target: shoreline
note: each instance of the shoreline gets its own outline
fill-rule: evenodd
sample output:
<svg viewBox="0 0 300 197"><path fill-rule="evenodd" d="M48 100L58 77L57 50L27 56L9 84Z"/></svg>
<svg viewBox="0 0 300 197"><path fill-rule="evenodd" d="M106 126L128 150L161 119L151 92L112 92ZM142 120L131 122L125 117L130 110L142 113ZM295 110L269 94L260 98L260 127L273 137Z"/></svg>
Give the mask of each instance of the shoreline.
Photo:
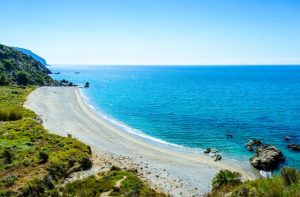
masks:
<svg viewBox="0 0 300 197"><path fill-rule="evenodd" d="M149 183L153 188L175 196L191 196L199 194L201 195L210 191L212 177L221 169L227 169L241 172L244 179L253 179L257 178L256 171L243 168L238 162L221 161L215 162L208 156L201 154L185 153L159 146L141 139L128 132L122 130L119 126L108 120L95 110L88 105L81 94L79 88L73 87L41 87L32 92L28 97L25 106L41 117L44 126L49 132L64 136L68 134L91 146L97 155L109 155L115 159L112 160L122 161L123 167L132 166L137 169L141 178ZM101 160L100 156L97 161Z"/></svg>
<svg viewBox="0 0 300 197"><path fill-rule="evenodd" d="M82 100L90 110L94 113L99 117L99 116L115 126L123 132L125 132L129 135L139 139L146 143L149 143L155 146L159 146L162 148L170 149L173 151L179 152L183 154L200 155L198 154L203 155L203 152L207 149L191 147L177 144L169 142L147 134L140 130L131 127L127 125L127 124L116 119L112 116L104 112L101 108L97 107L94 107L90 102L88 96L87 96L80 90L83 88L79 88L79 93L82 98ZM221 152L223 162L226 161L230 163L231 162L247 162L243 167L244 168L248 170L253 170L255 171L251 165L248 165L248 158L244 160L239 160L235 158L229 158L233 155L226 153ZM205 157L209 154L204 154Z"/></svg>

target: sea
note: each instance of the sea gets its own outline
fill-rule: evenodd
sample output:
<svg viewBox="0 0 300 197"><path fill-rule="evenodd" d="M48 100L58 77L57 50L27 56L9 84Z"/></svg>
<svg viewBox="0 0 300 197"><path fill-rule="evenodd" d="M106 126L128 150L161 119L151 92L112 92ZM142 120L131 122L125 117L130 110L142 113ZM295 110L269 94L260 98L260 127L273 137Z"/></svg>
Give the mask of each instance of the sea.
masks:
<svg viewBox="0 0 300 197"><path fill-rule="evenodd" d="M290 66L286 65L278 66L156 66L72 66L50 66L51 72L60 72L51 76L56 79L65 79L73 82L82 87L86 81L90 83L90 87L80 89L88 104L94 109L113 123L119 125L126 132L134 133L148 141L172 147L189 152L201 152L208 147L218 149L225 158L241 161L246 161L254 154L245 149L244 144L253 139L261 139L263 143L277 146L284 154L286 161L283 165L300 168L300 153L287 149L288 143L300 144L300 66ZM285 136L290 136L290 141L285 141ZM233 138L227 138L227 134L232 134Z"/></svg>

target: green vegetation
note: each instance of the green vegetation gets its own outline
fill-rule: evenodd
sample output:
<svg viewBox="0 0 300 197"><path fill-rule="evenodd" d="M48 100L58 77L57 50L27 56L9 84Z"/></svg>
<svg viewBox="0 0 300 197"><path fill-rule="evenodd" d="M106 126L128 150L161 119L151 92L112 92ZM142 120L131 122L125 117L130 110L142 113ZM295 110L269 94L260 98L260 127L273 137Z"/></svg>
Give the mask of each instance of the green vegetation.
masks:
<svg viewBox="0 0 300 197"><path fill-rule="evenodd" d="M232 172L228 170L221 170L220 172L216 174L216 175L213 179L212 186L213 184L213 190L219 189L227 185L236 185L241 183L241 174L238 172Z"/></svg>
<svg viewBox="0 0 300 197"><path fill-rule="evenodd" d="M0 109L2 115L7 113L10 114L15 113L19 114L18 118L1 119L0 126L0 196L9 196L22 195L41 196L40 194L47 192L51 192L55 185L60 184L70 173L84 169L91 168L90 156L91 152L89 147L75 139L70 137L61 137L47 132L37 120L36 115L29 110L22 107L24 101L26 97L33 89L33 87L4 86L0 88ZM9 121L13 119L15 121Z"/></svg>
<svg viewBox="0 0 300 197"><path fill-rule="evenodd" d="M59 83L52 79L47 75L51 72L39 62L21 52L11 47L0 45L0 197L5 196L20 196L45 197L51 196L55 197L60 196L95 196L108 190L112 196L165 196L152 190L134 174L130 172L121 171L117 168L113 168L107 173L89 177L83 180L78 180L63 187L61 186L67 177L73 173L78 171L91 169L92 163L90 158L92 153L90 147L75 139L70 135L63 137L48 133L41 124L40 118L33 112L23 107L23 104L27 96L35 87L29 85L54 85ZM65 81L69 87L75 84ZM116 185L117 181L120 181L120 185Z"/></svg>
<svg viewBox="0 0 300 197"><path fill-rule="evenodd" d="M237 184L237 183L223 185L223 186L215 189L210 193L206 195L208 196L219 197L223 196L242 197L254 197L258 196L265 197L296 197L300 196L300 182L299 177L300 175L298 170L291 168L281 168L281 175L276 175L271 178L262 178L252 181L247 181L243 183L241 182Z"/></svg>
<svg viewBox="0 0 300 197"><path fill-rule="evenodd" d="M48 69L38 61L35 60L31 57L19 51L12 47L5 46L0 44L0 86L11 84L28 85L28 84L33 85L51 85L55 83L55 82L52 78L47 75L52 72Z"/></svg>
<svg viewBox="0 0 300 197"><path fill-rule="evenodd" d="M0 76L0 86L7 85L9 84L9 81L7 75L5 73L1 73Z"/></svg>
<svg viewBox="0 0 300 197"><path fill-rule="evenodd" d="M293 168L285 167L284 166L281 170L281 175L283 178L286 186L289 186L295 183L299 182L300 175L298 170Z"/></svg>
<svg viewBox="0 0 300 197"><path fill-rule="evenodd" d="M0 86L0 111L1 117L14 113L18 114L18 118L11 118L12 116L8 115L9 118L1 118L0 123L0 196L60 196L61 193L64 196L94 196L103 192L110 191L111 195L118 196L165 196L152 190L134 174L130 172L120 171L120 168L115 167L105 174L100 174L70 183L63 187L59 187L69 175L77 171L90 169L92 167L91 156L91 148L75 139L70 134L66 137L61 137L47 132L40 123L39 118L31 111L23 107L23 103L28 95L35 87L15 86ZM125 177L120 187L115 186L116 182Z"/></svg>
<svg viewBox="0 0 300 197"><path fill-rule="evenodd" d="M68 183L65 187L60 189L63 194L63 196L67 197L76 196L86 197L95 196L100 196L101 193L108 192L112 196L137 196L141 197L145 196L149 197L154 196L159 196L163 197L163 194L159 194L153 190L149 189L146 184L141 181L134 173L118 170L116 167L116 170L111 170L110 172L88 177L82 180L78 180L71 183Z"/></svg>
<svg viewBox="0 0 300 197"><path fill-rule="evenodd" d="M21 113L18 109L10 107L4 107L0 109L0 121L11 121L18 120L22 118L22 114Z"/></svg>
<svg viewBox="0 0 300 197"><path fill-rule="evenodd" d="M30 75L25 71L17 71L16 74L16 80L19 85L25 85L25 86L29 84L30 80Z"/></svg>

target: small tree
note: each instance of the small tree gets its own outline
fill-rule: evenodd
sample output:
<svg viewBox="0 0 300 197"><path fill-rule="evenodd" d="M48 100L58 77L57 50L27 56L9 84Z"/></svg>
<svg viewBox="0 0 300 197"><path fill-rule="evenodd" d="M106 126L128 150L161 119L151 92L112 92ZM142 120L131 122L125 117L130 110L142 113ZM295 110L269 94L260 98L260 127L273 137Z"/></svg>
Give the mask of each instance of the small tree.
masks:
<svg viewBox="0 0 300 197"><path fill-rule="evenodd" d="M3 153L3 158L5 159L5 163L8 164L12 163L13 161L13 154L11 149L7 148L6 148Z"/></svg>
<svg viewBox="0 0 300 197"><path fill-rule="evenodd" d="M83 170L87 170L92 168L92 161L88 158L86 157L84 158L80 161L81 167Z"/></svg>
<svg viewBox="0 0 300 197"><path fill-rule="evenodd" d="M43 164L47 162L49 157L47 153L43 152L40 152L39 155L40 162L38 163Z"/></svg>
<svg viewBox="0 0 300 197"><path fill-rule="evenodd" d="M10 60L5 59L4 61L3 59L3 64L5 69L7 70L11 70L13 68L14 62L14 61L10 59Z"/></svg>
<svg viewBox="0 0 300 197"><path fill-rule="evenodd" d="M30 78L30 76L27 72L23 71L19 71L18 73L17 71L16 77L17 83L20 85L25 85L25 86L29 84Z"/></svg>
<svg viewBox="0 0 300 197"><path fill-rule="evenodd" d="M213 179L212 183L213 189L214 190L221 188L222 186L229 185L236 185L241 183L241 174L238 172L232 172L229 170L220 170Z"/></svg>
<svg viewBox="0 0 300 197"><path fill-rule="evenodd" d="M0 85L8 85L9 84L7 75L3 73L1 73L0 76Z"/></svg>
<svg viewBox="0 0 300 197"><path fill-rule="evenodd" d="M288 186L299 181L300 177L299 171L296 169L287 167L283 167L281 170L281 175L283 178L286 186Z"/></svg>

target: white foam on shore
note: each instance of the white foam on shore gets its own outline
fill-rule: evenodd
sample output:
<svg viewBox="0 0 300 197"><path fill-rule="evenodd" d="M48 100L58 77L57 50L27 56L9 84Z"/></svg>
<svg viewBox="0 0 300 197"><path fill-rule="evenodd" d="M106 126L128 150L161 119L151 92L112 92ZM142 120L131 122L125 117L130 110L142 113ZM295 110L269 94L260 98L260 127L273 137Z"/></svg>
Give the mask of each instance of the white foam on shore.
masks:
<svg viewBox="0 0 300 197"><path fill-rule="evenodd" d="M91 103L90 105L90 99L84 94L82 90L79 89L80 94L83 99L84 103L93 111L100 116L114 125L119 128L123 131L128 133L143 140L145 140L151 143L162 146L177 150L178 151L186 153L195 154L203 154L204 149L198 148L193 148L168 142L148 135L143 132L140 130L133 128L118 120L107 114L100 109L99 108L95 108Z"/></svg>
<svg viewBox="0 0 300 197"><path fill-rule="evenodd" d="M88 96L85 95L83 91L79 88L80 95L83 99L83 102L94 112L98 115L112 124L121 130L139 139L158 146L176 151L177 152L192 155L204 155L204 149L200 148L196 148L190 147L185 146L172 143L150 136L146 134L140 130L132 128L124 123L120 121L117 120L100 109L93 106ZM229 157L222 158L222 160L228 163L233 163L238 164L238 165L246 170L250 170L251 166L247 163L242 160L242 161L234 158L229 156ZM228 155L225 153L221 153L225 155L223 156Z"/></svg>

